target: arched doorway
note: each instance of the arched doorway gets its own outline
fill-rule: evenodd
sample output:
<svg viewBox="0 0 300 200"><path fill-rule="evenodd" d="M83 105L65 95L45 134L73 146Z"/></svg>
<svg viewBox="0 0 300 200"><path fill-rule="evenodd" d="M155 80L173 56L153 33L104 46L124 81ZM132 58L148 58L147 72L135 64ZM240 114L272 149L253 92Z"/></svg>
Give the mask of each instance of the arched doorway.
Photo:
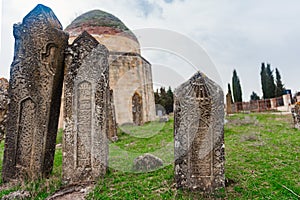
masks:
<svg viewBox="0 0 300 200"><path fill-rule="evenodd" d="M133 123L136 125L141 125L143 121L142 99L141 95L136 92L135 92L132 98L132 107Z"/></svg>

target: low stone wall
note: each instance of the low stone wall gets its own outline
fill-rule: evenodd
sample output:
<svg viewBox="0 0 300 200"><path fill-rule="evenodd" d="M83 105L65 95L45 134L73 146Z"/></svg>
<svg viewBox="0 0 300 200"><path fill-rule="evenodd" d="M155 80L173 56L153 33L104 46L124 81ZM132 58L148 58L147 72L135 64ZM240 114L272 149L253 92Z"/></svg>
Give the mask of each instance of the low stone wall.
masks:
<svg viewBox="0 0 300 200"><path fill-rule="evenodd" d="M227 114L235 113L240 112L263 112L271 110L286 111L290 111L290 98L288 95L284 95L281 97L269 99L255 100L254 100L247 102L238 102L230 104L228 100L227 102L226 109Z"/></svg>

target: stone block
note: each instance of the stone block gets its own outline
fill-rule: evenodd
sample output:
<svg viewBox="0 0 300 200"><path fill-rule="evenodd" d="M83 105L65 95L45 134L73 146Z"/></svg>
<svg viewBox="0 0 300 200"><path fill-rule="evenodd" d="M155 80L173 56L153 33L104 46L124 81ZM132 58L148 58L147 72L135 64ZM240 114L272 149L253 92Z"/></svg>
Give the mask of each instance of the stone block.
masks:
<svg viewBox="0 0 300 200"><path fill-rule="evenodd" d="M151 154L147 153L146 154L138 157L134 160L133 170L136 171L141 172L145 172L154 170L159 168L163 166L163 161L159 158Z"/></svg>

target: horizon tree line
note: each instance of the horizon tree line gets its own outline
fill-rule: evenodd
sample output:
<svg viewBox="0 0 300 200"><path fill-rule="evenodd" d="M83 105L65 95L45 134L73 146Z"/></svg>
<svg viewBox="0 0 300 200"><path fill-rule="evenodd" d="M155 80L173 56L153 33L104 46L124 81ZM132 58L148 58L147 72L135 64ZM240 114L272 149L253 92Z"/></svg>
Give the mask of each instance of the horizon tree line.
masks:
<svg viewBox="0 0 300 200"><path fill-rule="evenodd" d="M285 92L285 88L283 83L282 82L280 73L278 69L279 68L275 68L275 80L273 74L274 70L271 69L271 66L268 62L266 66L264 62L261 65L261 69L260 73L262 92L263 94L262 99L266 99L278 97L282 96ZM241 83L236 70L234 68L232 78L232 91L229 82L228 85L228 93L233 96L234 103L235 102L243 102L242 97L242 90ZM259 100L260 98L257 94L254 90L250 96L250 101L255 100Z"/></svg>
<svg viewBox="0 0 300 200"><path fill-rule="evenodd" d="M170 86L169 86L167 91L166 92L165 87L161 87L161 88L156 90L154 93L155 104L159 104L165 108L166 114L172 113L173 111L173 105L174 101L173 92Z"/></svg>

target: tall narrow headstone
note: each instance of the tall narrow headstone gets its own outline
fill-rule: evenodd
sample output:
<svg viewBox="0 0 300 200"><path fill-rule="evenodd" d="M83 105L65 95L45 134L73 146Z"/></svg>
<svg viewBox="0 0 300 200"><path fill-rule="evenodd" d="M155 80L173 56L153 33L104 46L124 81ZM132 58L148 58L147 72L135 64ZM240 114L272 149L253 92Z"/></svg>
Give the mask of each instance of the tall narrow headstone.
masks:
<svg viewBox="0 0 300 200"><path fill-rule="evenodd" d="M9 102L7 90L9 85L8 80L4 78L0 78L0 142L2 141L5 136L6 130L6 122L7 118L8 102Z"/></svg>
<svg viewBox="0 0 300 200"><path fill-rule="evenodd" d="M108 128L108 139L113 142L117 141L118 140L117 133L117 126L116 122L115 111L113 95L113 90L109 90L108 101L109 101L108 106L107 114L108 116L107 120L108 120L107 124Z"/></svg>
<svg viewBox="0 0 300 200"><path fill-rule="evenodd" d="M226 113L227 115L232 113L232 98L231 93L228 92L226 95Z"/></svg>
<svg viewBox="0 0 300 200"><path fill-rule="evenodd" d="M300 129L300 102L297 102L292 110L291 109L294 121L294 127L298 129Z"/></svg>
<svg viewBox="0 0 300 200"><path fill-rule="evenodd" d="M224 114L223 93L221 88L202 73L197 72L192 78L178 87L175 91L174 95L175 111L174 115L175 119L174 124L175 148L175 177L177 188L182 188L192 190L201 190L207 192L211 192L219 188L225 187L224 166L225 159L224 154Z"/></svg>
<svg viewBox="0 0 300 200"><path fill-rule="evenodd" d="M13 62L11 66L9 89L9 97L10 101L7 125L7 133L6 137L2 176L4 181L8 181L15 178L32 179L48 176L52 169L55 150L55 143L57 131L57 127L60 105L60 99L62 90L63 74L64 52L67 45L68 35L62 31L62 26L53 12L50 8L39 4L24 18L22 24L15 24L13 31L15 39L15 53Z"/></svg>
<svg viewBox="0 0 300 200"><path fill-rule="evenodd" d="M101 45L90 35L84 31L73 43L68 49L66 57L66 76L64 82L65 108L64 113L64 121L65 127L63 141L63 181L67 183L82 181L92 181L102 176L106 173L108 161L107 117L107 112L109 89L109 82L108 51L105 46Z"/></svg>

